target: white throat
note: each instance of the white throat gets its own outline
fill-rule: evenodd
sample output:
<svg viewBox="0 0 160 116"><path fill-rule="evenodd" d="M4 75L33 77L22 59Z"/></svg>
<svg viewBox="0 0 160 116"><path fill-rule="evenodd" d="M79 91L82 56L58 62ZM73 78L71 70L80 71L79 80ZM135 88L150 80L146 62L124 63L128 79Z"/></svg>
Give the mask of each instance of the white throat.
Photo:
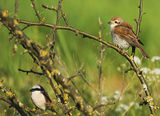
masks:
<svg viewBox="0 0 160 116"><path fill-rule="evenodd" d="M113 32L113 31L116 25L117 26L119 24L114 24L116 23L110 25L111 29L111 32Z"/></svg>

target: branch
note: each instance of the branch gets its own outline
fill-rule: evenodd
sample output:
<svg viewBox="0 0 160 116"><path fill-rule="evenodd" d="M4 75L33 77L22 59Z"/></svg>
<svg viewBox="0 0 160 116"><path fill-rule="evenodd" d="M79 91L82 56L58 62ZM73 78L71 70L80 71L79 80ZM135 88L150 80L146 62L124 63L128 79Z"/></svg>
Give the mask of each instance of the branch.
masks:
<svg viewBox="0 0 160 116"><path fill-rule="evenodd" d="M139 8L139 15L138 22L135 18L135 21L137 25L136 34L138 38L140 30L141 20L142 22L142 17L145 13L143 11L143 0L140 0L140 4L138 8Z"/></svg>
<svg viewBox="0 0 160 116"><path fill-rule="evenodd" d="M117 103L119 101L115 100L117 101L110 102L106 104L100 104L94 107L93 110L94 111L102 107L105 107L109 105L113 105Z"/></svg>
<svg viewBox="0 0 160 116"><path fill-rule="evenodd" d="M51 7L51 8L45 5L42 5L42 8L55 11L57 12L57 11L56 7Z"/></svg>
<svg viewBox="0 0 160 116"><path fill-rule="evenodd" d="M35 0L31 0L32 5L37 17L39 21L40 22L41 22L41 18L40 17L39 12L36 7L35 2Z"/></svg>
<svg viewBox="0 0 160 116"><path fill-rule="evenodd" d="M77 72L77 74L73 75L72 76L68 78L68 82L77 77L81 75L81 72Z"/></svg>
<svg viewBox="0 0 160 116"><path fill-rule="evenodd" d="M36 72L31 69L30 71L25 70L21 69L18 69L18 71L24 72L28 75L30 73L36 74L39 75L44 75L44 73Z"/></svg>
<svg viewBox="0 0 160 116"><path fill-rule="evenodd" d="M102 99L102 71L103 57L104 50L105 50L103 45L104 44L100 43L100 57L98 67L99 68L98 71L99 72L98 79L98 101L101 105ZM102 26L102 22L99 16L99 24L100 28L99 33L99 38L101 41L102 37L102 32L101 28ZM104 114L104 113L103 111L102 113L103 109L100 109L100 116L103 116Z"/></svg>
<svg viewBox="0 0 160 116"><path fill-rule="evenodd" d="M63 11L62 4L62 0L60 0L60 4L59 5L61 13L61 14L66 25L67 27L69 25L68 21L67 21L65 13Z"/></svg>
<svg viewBox="0 0 160 116"><path fill-rule="evenodd" d="M18 0L15 0L15 11L14 18L16 19L18 15Z"/></svg>
<svg viewBox="0 0 160 116"><path fill-rule="evenodd" d="M136 18L135 21L137 25L136 32L136 36L139 37L140 30L141 20L142 22L142 17L145 13L143 11L143 0L140 0L140 3L138 9L139 7L139 16L138 21ZM132 54L130 55L134 56L135 54L135 47L132 47ZM139 38L138 37L138 39L139 39Z"/></svg>

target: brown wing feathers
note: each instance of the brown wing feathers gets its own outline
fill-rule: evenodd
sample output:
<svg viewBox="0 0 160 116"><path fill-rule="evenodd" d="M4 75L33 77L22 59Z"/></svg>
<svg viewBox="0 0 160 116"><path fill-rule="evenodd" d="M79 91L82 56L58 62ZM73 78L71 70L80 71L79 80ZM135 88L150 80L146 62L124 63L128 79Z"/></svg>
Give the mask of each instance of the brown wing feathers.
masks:
<svg viewBox="0 0 160 116"><path fill-rule="evenodd" d="M143 43L139 40L138 39L134 32L133 33L133 28L130 24L123 22L122 24L118 25L114 28L114 33L120 36L122 38L120 39L125 39L125 41L127 41L131 46L135 46L135 47L139 48L139 49L146 58L150 58L149 57L145 51L144 51L140 45L140 42L143 46Z"/></svg>
<svg viewBox="0 0 160 116"><path fill-rule="evenodd" d="M131 30L133 29L130 29L127 27L123 25L119 25L114 28L114 33L119 35L121 38L126 40L131 46L140 47L139 43L136 38L137 38L133 31Z"/></svg>

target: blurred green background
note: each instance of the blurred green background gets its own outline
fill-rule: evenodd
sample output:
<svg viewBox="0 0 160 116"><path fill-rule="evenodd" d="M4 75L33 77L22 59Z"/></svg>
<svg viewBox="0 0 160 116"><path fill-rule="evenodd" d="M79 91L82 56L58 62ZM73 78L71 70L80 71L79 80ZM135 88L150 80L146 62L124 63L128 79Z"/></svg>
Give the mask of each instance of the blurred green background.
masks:
<svg viewBox="0 0 160 116"><path fill-rule="evenodd" d="M59 58L62 64L56 63L59 70L67 77L74 75L79 68L83 64L87 74L86 78L91 85L89 86L80 78L74 79L75 83L82 85L79 88L90 103L95 104L95 102L98 98L97 92L98 88L98 63L100 56L100 47L98 42L85 38L83 40L82 36L77 36L72 32L62 30L57 32L56 50L56 54ZM109 42L113 42L110 35L110 28L107 22L114 16L119 16L129 23L136 27L136 23L134 22L134 18L138 18L139 8L138 10L139 0L75 0L77 1L69 0L63 0L63 8L68 21L71 26L96 36L98 36L99 26L98 17L102 20L103 26L102 35L103 39ZM32 69L38 70L37 66L33 62L30 56L26 54L22 56L23 49L19 44L17 54L12 55L14 43L14 39L9 43L9 32L0 22L0 80L4 79L6 86L11 88L15 91L18 98L27 106L34 107L32 103L31 104L29 89L36 84L42 84L53 99L55 97L48 83L46 78L37 76L32 74L27 75L24 73L18 71L18 68L29 70ZM122 104L129 106L132 102L139 103L140 99L134 100L137 88L141 88L139 81L135 75L131 72L124 74L124 71L129 68L129 65L125 59L113 50L107 47L104 53L103 72L103 81L102 85L103 89L102 94L106 98L110 99L118 92L128 85L127 89L124 94L122 100L117 104L105 109L107 111L106 115L120 116L126 111L122 107L120 112L116 110ZM159 9L160 1L158 0L154 0L152 1L144 1L144 7L143 9L147 14L143 16L141 27L140 37L145 46L143 47L152 59L153 56L160 56L160 47L159 43L160 31L158 28L160 24L160 7ZM31 6L30 0L19 0L18 11L18 19L22 19L35 22L38 21L34 11ZM24 31L27 36L34 41L44 45L46 45L46 35L50 33L50 29L43 27L30 27ZM56 12L46 10L41 7L42 4L57 7L57 0L36 0L36 5L39 10L41 18L45 17L46 18L45 22L55 24L56 18ZM159 75L151 75L150 73L146 75L153 79L150 82L150 89L151 89L156 102L158 104L160 96L159 85ZM126 114L128 116L142 116L150 114L147 106L140 107L133 105ZM147 67L151 70L153 70L160 67L159 61L153 62L150 60L145 60L139 50L136 50L136 55L140 58L141 62L140 67ZM14 17L14 0L0 0L0 8L9 10L9 17ZM7 110L6 114L2 111L9 108L6 104L1 104L0 100L0 110L2 110L1 115L8 115L13 110ZM63 20L59 24L64 25ZM19 26L24 27L24 24ZM156 112L160 115L160 113Z"/></svg>

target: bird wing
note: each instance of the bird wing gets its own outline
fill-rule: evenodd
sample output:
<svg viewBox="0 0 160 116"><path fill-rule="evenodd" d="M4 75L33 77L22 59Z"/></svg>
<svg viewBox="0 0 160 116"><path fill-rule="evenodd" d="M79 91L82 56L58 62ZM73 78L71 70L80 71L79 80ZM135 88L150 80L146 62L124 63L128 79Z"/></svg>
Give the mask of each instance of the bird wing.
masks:
<svg viewBox="0 0 160 116"><path fill-rule="evenodd" d="M133 26L125 22L123 22L122 25L132 30L133 33L135 34L133 31ZM144 45L138 37L135 38L139 40L138 41L141 45L145 46Z"/></svg>
<svg viewBox="0 0 160 116"><path fill-rule="evenodd" d="M42 91L42 94L45 96L46 102L50 102L51 104L51 100L48 94L46 93L48 92Z"/></svg>
<svg viewBox="0 0 160 116"><path fill-rule="evenodd" d="M132 26L126 23L123 24L122 22L122 24L115 26L114 31L115 34L119 35L120 38L125 40L126 41L132 46L138 47L139 49L140 45L138 41L137 37L133 31L132 27L130 27Z"/></svg>
<svg viewBox="0 0 160 116"><path fill-rule="evenodd" d="M119 25L124 26L132 30L133 30L133 26L125 22L123 22L123 23Z"/></svg>

